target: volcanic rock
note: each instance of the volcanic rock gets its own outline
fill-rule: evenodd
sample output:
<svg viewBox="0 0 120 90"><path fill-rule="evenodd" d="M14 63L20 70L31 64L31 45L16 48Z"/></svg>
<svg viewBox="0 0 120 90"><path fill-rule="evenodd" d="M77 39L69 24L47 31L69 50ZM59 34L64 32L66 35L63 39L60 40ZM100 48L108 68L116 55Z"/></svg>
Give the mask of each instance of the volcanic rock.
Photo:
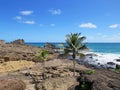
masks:
<svg viewBox="0 0 120 90"><path fill-rule="evenodd" d="M120 62L120 59L116 59L117 62Z"/></svg>
<svg viewBox="0 0 120 90"><path fill-rule="evenodd" d="M17 40L16 40L10 43L14 44L17 44L24 45L24 40L23 39L19 39Z"/></svg>
<svg viewBox="0 0 120 90"><path fill-rule="evenodd" d="M0 44L5 44L5 41L4 40L0 40Z"/></svg>
<svg viewBox="0 0 120 90"><path fill-rule="evenodd" d="M111 65L115 65L115 63L111 62L107 62L107 64Z"/></svg>
<svg viewBox="0 0 120 90"><path fill-rule="evenodd" d="M40 48L32 46L26 45L24 44L24 40L19 40L21 39L17 40L16 40L11 43L5 44L1 44L0 47L0 58L4 59L6 61L23 60L33 60L35 56L39 51L40 50L42 50Z"/></svg>
<svg viewBox="0 0 120 90"><path fill-rule="evenodd" d="M120 65L116 64L116 69L120 69Z"/></svg>
<svg viewBox="0 0 120 90"><path fill-rule="evenodd" d="M49 52L51 54L55 53L55 50L53 49L56 49L55 45L54 45L50 43L46 43L45 46L45 50L46 48Z"/></svg>

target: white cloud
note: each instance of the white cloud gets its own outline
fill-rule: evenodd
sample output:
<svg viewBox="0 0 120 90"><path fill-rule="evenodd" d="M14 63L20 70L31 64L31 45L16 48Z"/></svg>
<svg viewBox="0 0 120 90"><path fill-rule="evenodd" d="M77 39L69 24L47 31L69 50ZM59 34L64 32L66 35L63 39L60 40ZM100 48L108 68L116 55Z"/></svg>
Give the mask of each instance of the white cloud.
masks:
<svg viewBox="0 0 120 90"><path fill-rule="evenodd" d="M55 24L51 23L52 24L39 24L41 28L42 27L55 27Z"/></svg>
<svg viewBox="0 0 120 90"><path fill-rule="evenodd" d="M18 20L22 20L22 17L20 16L16 16L15 19Z"/></svg>
<svg viewBox="0 0 120 90"><path fill-rule="evenodd" d="M98 27L94 24L90 23L83 23L85 24L80 24L79 27L82 28L96 28Z"/></svg>
<svg viewBox="0 0 120 90"><path fill-rule="evenodd" d="M56 25L54 24L50 24L51 27L54 27Z"/></svg>
<svg viewBox="0 0 120 90"><path fill-rule="evenodd" d="M109 28L118 28L119 26L119 24L112 24L114 25L110 25Z"/></svg>
<svg viewBox="0 0 120 90"><path fill-rule="evenodd" d="M59 9L56 9L55 11L55 9L52 9L48 11L53 15L59 15L63 12Z"/></svg>
<svg viewBox="0 0 120 90"><path fill-rule="evenodd" d="M32 21L29 20L27 21L22 22L26 24L32 24L30 25L35 24L35 21L31 20Z"/></svg>
<svg viewBox="0 0 120 90"><path fill-rule="evenodd" d="M27 10L25 11L20 11L20 14L23 15L28 16L26 15L30 15L34 12L32 11Z"/></svg>

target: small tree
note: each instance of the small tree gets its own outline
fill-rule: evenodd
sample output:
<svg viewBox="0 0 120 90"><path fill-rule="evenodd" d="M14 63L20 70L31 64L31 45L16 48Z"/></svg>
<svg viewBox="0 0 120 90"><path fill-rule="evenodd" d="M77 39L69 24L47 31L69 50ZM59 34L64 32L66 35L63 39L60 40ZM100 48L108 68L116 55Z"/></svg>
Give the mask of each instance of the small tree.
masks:
<svg viewBox="0 0 120 90"><path fill-rule="evenodd" d="M44 90L44 86L45 76L45 61L47 60L48 52L47 50L40 50L38 54L37 54L35 59L40 62L42 62L42 66L43 70L42 75L43 78L42 83L42 90Z"/></svg>
<svg viewBox="0 0 120 90"><path fill-rule="evenodd" d="M73 33L66 35L67 40L66 38L67 47L66 45L65 47L65 53L70 53L71 52L72 53L73 63L73 68L74 72L73 70L73 76L75 76L75 60L76 56L79 52L81 50L87 49L86 45L82 42L86 39L84 36L79 36L82 34L78 33Z"/></svg>

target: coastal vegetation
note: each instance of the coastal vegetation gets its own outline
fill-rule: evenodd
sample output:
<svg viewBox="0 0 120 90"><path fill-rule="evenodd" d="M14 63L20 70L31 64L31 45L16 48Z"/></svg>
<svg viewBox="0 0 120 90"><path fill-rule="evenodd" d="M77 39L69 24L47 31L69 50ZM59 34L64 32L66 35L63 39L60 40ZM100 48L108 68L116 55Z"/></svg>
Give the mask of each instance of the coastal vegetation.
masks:
<svg viewBox="0 0 120 90"><path fill-rule="evenodd" d="M74 73L73 71L73 76L75 76L75 65L76 61L75 63L76 56L79 52L81 50L87 49L86 45L82 42L86 39L85 38L84 36L79 36L82 34L78 33L72 33L67 35L66 36L66 40L67 46L65 46L65 52L72 53L73 63Z"/></svg>
<svg viewBox="0 0 120 90"><path fill-rule="evenodd" d="M90 74L94 74L95 71L93 70L87 70L87 74L92 75Z"/></svg>

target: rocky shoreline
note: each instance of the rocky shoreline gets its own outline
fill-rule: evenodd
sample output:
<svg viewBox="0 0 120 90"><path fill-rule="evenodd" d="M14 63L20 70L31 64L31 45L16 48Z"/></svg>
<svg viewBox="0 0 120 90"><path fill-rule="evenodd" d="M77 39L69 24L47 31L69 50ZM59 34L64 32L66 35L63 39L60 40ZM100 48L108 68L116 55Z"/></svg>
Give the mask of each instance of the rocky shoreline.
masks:
<svg viewBox="0 0 120 90"><path fill-rule="evenodd" d="M75 71L76 77L73 77L73 65L72 60L64 59L60 59L60 55L58 59L58 56L56 56L60 54L53 52L53 49L49 48L50 52L51 50L51 55L55 58L53 58L45 63L45 77L46 77L44 86L45 90L120 90L120 72L110 69L96 69L91 67L87 67L81 64L82 63L78 64L76 61L76 69ZM40 48L27 45L24 44L24 40L17 40L10 43L5 44L3 40L0 44L0 65L5 66L6 64L5 65L6 61L9 65L11 61L22 61L20 60L28 61L28 64L32 61L34 57L38 52L38 51L42 49ZM24 64L21 64L22 68L19 68L17 71L16 69L11 71L3 72L0 73L0 80L5 80L4 84L8 81L11 80L22 80L25 84L26 89L19 89L22 90L43 90L41 89L42 73L42 63L35 63L37 64L32 64L32 66L25 68ZM6 87L1 81L0 86L0 88L4 88ZM20 84L16 84L16 87L18 85ZM15 82L16 83L16 81L12 82L14 83ZM7 90L9 89L5 89L3 90ZM12 89L10 90L14 90L16 89ZM12 67L10 66L9 66L10 68ZM8 84L9 83L5 84L8 85Z"/></svg>
<svg viewBox="0 0 120 90"><path fill-rule="evenodd" d="M100 68L111 69L115 69L116 67L116 69L120 68L120 54L116 54L106 53L103 54L103 53L88 52L84 53L85 56L82 58L78 59L78 62L89 65L90 67L90 65L96 68Z"/></svg>

